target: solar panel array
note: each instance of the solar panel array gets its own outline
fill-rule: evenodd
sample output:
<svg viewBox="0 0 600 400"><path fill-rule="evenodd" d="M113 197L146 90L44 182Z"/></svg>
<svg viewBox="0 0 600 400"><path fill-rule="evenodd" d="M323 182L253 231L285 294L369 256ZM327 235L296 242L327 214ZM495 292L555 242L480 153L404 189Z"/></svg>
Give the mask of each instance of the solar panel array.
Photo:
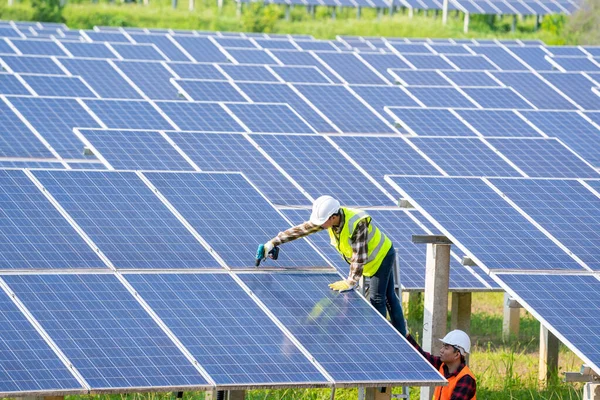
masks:
<svg viewBox="0 0 600 400"><path fill-rule="evenodd" d="M321 387L441 382L440 376L422 360L406 363L416 353L357 293L332 294L325 284L349 272L322 233L285 245L277 262L267 260L260 273L253 267L255 245L306 219L313 199L331 193L349 206L365 208L393 240L401 263L401 284L404 290L424 290L425 248L411 243L411 234L447 234L456 244L451 267L451 291L510 290L503 276L596 276L600 179L600 103L592 48L554 48L539 42L470 41L347 37L324 41L301 35L279 36L104 28L73 32L62 25L2 23L5 47L0 47L1 85L0 186L4 216L0 244L2 302L12 322L5 329L16 341L0 341L0 353L9 352L23 340L40 342L33 352L24 353L20 364L30 375L13 372L0 382L0 393L122 391L132 387L159 390L183 388ZM321 349L365 340L374 334L395 351L376 356L386 363L374 365L370 354L327 356ZM396 206L399 196L410 197L418 209L401 210ZM459 265L461 254L477 260L478 268ZM123 326L123 308L138 322L130 327ZM584 356L589 349L573 339L570 346ZM119 351L102 354L95 350L116 343ZM349 331L339 331L337 318L347 318ZM36 31L53 30L54 37L32 37ZM156 357L149 349L163 342L164 352ZM597 346L596 336L589 336L585 345ZM238 306L224 309L220 298ZM544 319L557 333L562 327ZM139 349L132 347L136 340L146 343ZM198 326L218 327L222 334Z"/></svg>

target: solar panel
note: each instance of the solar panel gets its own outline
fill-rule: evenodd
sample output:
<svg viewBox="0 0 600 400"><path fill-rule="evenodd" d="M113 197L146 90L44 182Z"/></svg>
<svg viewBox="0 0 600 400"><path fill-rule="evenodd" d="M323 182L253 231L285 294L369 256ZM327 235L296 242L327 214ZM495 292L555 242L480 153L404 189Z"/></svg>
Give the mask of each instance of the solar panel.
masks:
<svg viewBox="0 0 600 400"><path fill-rule="evenodd" d="M127 81L121 77L118 73L107 61L101 60L75 59L68 59L64 58L59 61L74 75L78 75L82 77L101 97L106 98L137 99L142 98Z"/></svg>
<svg viewBox="0 0 600 400"><path fill-rule="evenodd" d="M222 274L182 275L126 275L127 279L173 332L218 385L271 384L287 384L318 383L327 384L326 379L246 293L238 285L229 275ZM288 346L280 345L289 342Z"/></svg>
<svg viewBox="0 0 600 400"><path fill-rule="evenodd" d="M111 45L115 50L123 59L130 60L155 60L159 61L164 60L168 60L168 58L161 54L154 45L150 43L146 44L134 44L129 43L125 44L113 44Z"/></svg>
<svg viewBox="0 0 600 400"><path fill-rule="evenodd" d="M129 61L114 61L118 68L126 74L143 93L147 95L150 99L171 100L184 99L178 95L178 91L170 81L173 76L161 63L156 63Z"/></svg>
<svg viewBox="0 0 600 400"><path fill-rule="evenodd" d="M336 198L343 204L350 206L366 206L389 205L394 203L383 194L376 186L366 179L356 179L362 175L350 162L341 156L332 156L334 150L323 136L313 135L252 135L252 137L280 166L314 198L327 194Z"/></svg>
<svg viewBox="0 0 600 400"><path fill-rule="evenodd" d="M577 46L546 46L545 49L551 53L556 56L585 56L586 54Z"/></svg>
<svg viewBox="0 0 600 400"><path fill-rule="evenodd" d="M230 61L228 59L208 38L191 36L181 36L174 36L174 40L182 46L194 59L194 61L203 62L219 62L226 63Z"/></svg>
<svg viewBox="0 0 600 400"><path fill-rule="evenodd" d="M397 86L386 86L362 85L360 86L351 86L351 89L355 92L370 105L383 116L387 117L390 122L394 122L393 118L385 112L384 107L389 106L398 106L417 107L420 105L405 92Z"/></svg>
<svg viewBox="0 0 600 400"><path fill-rule="evenodd" d="M260 47L267 49L280 49L297 50L297 47L292 44L289 40L281 40L265 39L261 39L259 38L254 40L257 42Z"/></svg>
<svg viewBox="0 0 600 400"><path fill-rule="evenodd" d="M219 37L214 39L218 44L226 48L250 48L255 49L258 47L254 43L247 39L239 38Z"/></svg>
<svg viewBox="0 0 600 400"><path fill-rule="evenodd" d="M81 57L103 59L114 59L118 56L108 48L105 43L91 43L83 42L61 41L61 44L75 57Z"/></svg>
<svg viewBox="0 0 600 400"><path fill-rule="evenodd" d="M0 295L0 339L0 354L3 364L0 382L0 389L3 393L16 392L51 391L66 390L81 390L83 395L83 388L49 346L35 330L6 294L3 291Z"/></svg>
<svg viewBox="0 0 600 400"><path fill-rule="evenodd" d="M449 110L439 109L407 108L388 108L389 112L394 116L397 123L410 132L416 135L423 136L475 136L474 132L464 124L453 114Z"/></svg>
<svg viewBox="0 0 600 400"><path fill-rule="evenodd" d="M493 72L493 75L507 85L512 87L537 107L541 109L562 109L567 110L576 108L573 104L568 101L544 82L534 75L530 73L506 72Z"/></svg>
<svg viewBox="0 0 600 400"><path fill-rule="evenodd" d="M465 55L447 55L446 57L451 63L455 65L462 70L497 70L499 69L486 58L480 55L473 55L469 53Z"/></svg>
<svg viewBox="0 0 600 400"><path fill-rule="evenodd" d="M226 80L223 74L212 64L181 63L169 63L168 66L176 73L179 78L184 79L199 79L222 80Z"/></svg>
<svg viewBox="0 0 600 400"><path fill-rule="evenodd" d="M596 244L600 239L600 198L578 182L573 180L540 180L528 179L510 180L494 179L490 181L530 216L590 267L595 270L600 270L600 249Z"/></svg>
<svg viewBox="0 0 600 400"><path fill-rule="evenodd" d="M0 73L0 91L2 94L15 95L31 95L30 91L17 79L17 77L11 74Z"/></svg>
<svg viewBox="0 0 600 400"><path fill-rule="evenodd" d="M351 53L324 52L320 52L316 55L326 63L340 75L347 83L354 84L385 84L386 82L379 76L375 73L357 57Z"/></svg>
<svg viewBox="0 0 600 400"><path fill-rule="evenodd" d="M169 136L202 171L240 171L268 198L276 204L301 205L312 204L309 200L280 172L241 134L213 134L196 132L192 133L184 132L167 132ZM265 176L273 177L266 181Z"/></svg>
<svg viewBox="0 0 600 400"><path fill-rule="evenodd" d="M336 50L338 49L335 43L331 41L313 40L308 41L306 40L296 40L295 43L303 50L327 51Z"/></svg>
<svg viewBox="0 0 600 400"><path fill-rule="evenodd" d="M0 160L0 169L15 168L30 168L53 169L65 169L64 165L56 159L49 159L53 161L44 161L24 160L21 159L17 160Z"/></svg>
<svg viewBox="0 0 600 400"><path fill-rule="evenodd" d="M2 269L11 270L72 269L81 268L106 268L105 264L99 259L95 253L68 222L61 215L27 176L20 170L0 170L0 178L2 198L2 216L3 222L0 228L0 261Z"/></svg>
<svg viewBox="0 0 600 400"><path fill-rule="evenodd" d="M555 63L559 65L564 69L568 71L577 71L596 72L600 71L600 66L596 63L591 58L583 57L553 57L552 59Z"/></svg>
<svg viewBox="0 0 600 400"><path fill-rule="evenodd" d="M333 378L337 382L361 382L373 384L384 382L430 382L439 380L440 376L388 322L387 324L366 300L354 292L340 294L330 290L326 285L340 278L336 275L328 274L282 274L263 276L246 274L240 277L259 298L308 350ZM387 345L381 348L372 345L372 337L380 337ZM355 349L350 353L345 350L349 347Z"/></svg>
<svg viewBox="0 0 600 400"><path fill-rule="evenodd" d="M132 172L74 171L40 171L33 173L99 248L118 269L220 268L219 264L209 253L147 186Z"/></svg>
<svg viewBox="0 0 600 400"><path fill-rule="evenodd" d="M84 82L79 76L58 76L36 75L22 75L22 77L33 90L40 96L74 97L97 97Z"/></svg>
<svg viewBox="0 0 600 400"><path fill-rule="evenodd" d="M188 94L195 100L200 101L209 101L214 102L219 101L246 102L246 98L230 83L225 81L182 80L177 79L176 82Z"/></svg>
<svg viewBox="0 0 600 400"><path fill-rule="evenodd" d="M80 158L82 153L82 142L73 134L72 127L83 127L96 128L100 127L88 112L74 99L45 98L27 97L11 97L10 101L25 118L58 153L60 155L65 158Z"/></svg>
<svg viewBox="0 0 600 400"><path fill-rule="evenodd" d="M251 83L239 83L238 85L253 101L258 102L287 103L297 112L313 127L319 132L324 133L328 133L335 132L334 128L319 115L286 84L273 84Z"/></svg>
<svg viewBox="0 0 600 400"><path fill-rule="evenodd" d="M182 130L214 132L240 132L244 129L218 104L207 103L185 102L173 102L161 101L156 103L173 122Z"/></svg>
<svg viewBox="0 0 600 400"><path fill-rule="evenodd" d="M94 162L86 162L80 161L82 162L69 162L67 163L71 168L76 170L80 169L91 170L107 170L107 168L102 163L98 161Z"/></svg>
<svg viewBox="0 0 600 400"><path fill-rule="evenodd" d="M471 254L478 258L478 266L493 270L584 270L581 266L548 238L499 195L481 179L463 178L410 177L392 177L391 179L412 199L411 203L419 205L427 212L447 236L467 254Z"/></svg>
<svg viewBox="0 0 600 400"><path fill-rule="evenodd" d="M432 54L431 50L425 46L421 44L416 44L396 43L392 43L392 47L400 53L405 54L403 53L415 54L419 53L424 54Z"/></svg>
<svg viewBox="0 0 600 400"><path fill-rule="evenodd" d="M517 275L503 274L498 276L506 289L522 304L526 307L549 329L575 352L587 364L598 370L600 363L600 359L597 349L600 338L597 333L600 332L598 309L600 309L600 280L593 276L561 275L545 275L521 274Z"/></svg>
<svg viewBox="0 0 600 400"><path fill-rule="evenodd" d="M120 32L100 32L87 30L84 31L85 35L95 42L100 42L123 43L130 43L130 41L127 36L126 36Z"/></svg>
<svg viewBox="0 0 600 400"><path fill-rule="evenodd" d="M164 54L172 61L178 61L189 62L190 60L174 42L170 40L167 36L163 35L143 34L132 34L131 37L138 43L153 43Z"/></svg>
<svg viewBox="0 0 600 400"><path fill-rule="evenodd" d="M10 40L15 47L19 49L22 54L36 55L55 56L66 56L66 54L55 42L51 41L44 40L26 39L16 39L12 38Z"/></svg>
<svg viewBox="0 0 600 400"><path fill-rule="evenodd" d="M54 156L44 145L11 110L6 103L0 101L0 156L5 157L27 157L50 158Z"/></svg>
<svg viewBox="0 0 600 400"><path fill-rule="evenodd" d="M395 77L395 81L405 86L415 85L426 86L452 86L444 77L435 71L417 70L404 70L392 69L391 71Z"/></svg>
<svg viewBox="0 0 600 400"><path fill-rule="evenodd" d="M465 47L461 45L445 44L431 44L428 46L436 52L440 54L450 55L453 54L455 55L460 54L464 54L468 55L472 54Z"/></svg>
<svg viewBox="0 0 600 400"><path fill-rule="evenodd" d="M376 115L348 91L344 86L324 85L295 85L296 89L299 91L345 133L394 133L394 129L383 120L383 118Z"/></svg>
<svg viewBox="0 0 600 400"><path fill-rule="evenodd" d="M368 63L374 68L382 75L390 80L391 78L388 69L408 69L411 67L395 54L367 54L361 53L360 57Z"/></svg>
<svg viewBox="0 0 600 400"><path fill-rule="evenodd" d="M251 132L280 133L315 133L317 132L297 115L292 108L286 104L261 104L253 103L241 104L237 104L228 104L227 107L241 120L243 124L249 128Z"/></svg>
<svg viewBox="0 0 600 400"><path fill-rule="evenodd" d="M487 73L479 71L444 71L443 74L450 78L454 83L460 87L470 87L474 86L481 87L497 87L502 86L491 77Z"/></svg>
<svg viewBox="0 0 600 400"><path fill-rule="evenodd" d="M279 64L268 53L263 50L257 49L227 49L227 51L238 63L245 64L250 64L267 65L271 64L275 65Z"/></svg>
<svg viewBox="0 0 600 400"><path fill-rule="evenodd" d="M97 100L85 100L85 104L101 119L108 128L123 129L173 129L173 126L165 119L161 115L149 102L143 101Z"/></svg>
<svg viewBox="0 0 600 400"><path fill-rule="evenodd" d="M533 109L533 107L527 102L512 88L496 87L498 88L463 88L464 92L481 106L484 108L525 109Z"/></svg>
<svg viewBox="0 0 600 400"><path fill-rule="evenodd" d="M231 268L254 268L256 246L272 238L289 225L285 220L259 193L241 174L160 173L150 172L145 175L208 243ZM326 261L304 240L300 239L286 244L280 253L277 261L268 261L260 265L280 267L328 267Z"/></svg>
<svg viewBox="0 0 600 400"><path fill-rule="evenodd" d="M2 61L6 63L11 70L16 73L28 73L51 74L59 75L64 73L52 59L47 57L25 56L20 56L2 55L0 57Z"/></svg>
<svg viewBox="0 0 600 400"><path fill-rule="evenodd" d="M0 28L0 36L5 37L21 37L21 36L18 31L14 28L10 26L3 26L1 27Z"/></svg>
<svg viewBox="0 0 600 400"><path fill-rule="evenodd" d="M178 386L209 386L206 381L131 294L125 288L114 275L39 275L7 276L3 277L11 288L23 302L93 389L112 388L144 388Z"/></svg>
<svg viewBox="0 0 600 400"><path fill-rule="evenodd" d="M522 175L478 138L471 138L461 137L447 138L437 137L431 138L420 137L408 139L413 143L424 153L451 176L514 176L518 177Z"/></svg>
<svg viewBox="0 0 600 400"><path fill-rule="evenodd" d="M313 66L272 66L271 69L286 82L297 83L333 83L321 70Z"/></svg>
<svg viewBox="0 0 600 400"><path fill-rule="evenodd" d="M575 177L579 178L598 177L598 173L590 166L583 161L570 151L561 143L555 139L533 139L504 138L500 139L486 139L491 144L522 170L531 177Z"/></svg>
<svg viewBox="0 0 600 400"><path fill-rule="evenodd" d="M222 65L221 68L235 81L244 81L267 82L279 82L276 76L271 73L265 66L249 65Z"/></svg>
<svg viewBox="0 0 600 400"><path fill-rule="evenodd" d="M455 88L443 87L421 87L411 86L406 89L428 107L440 107L463 108L474 108L476 107L471 101Z"/></svg>
<svg viewBox="0 0 600 400"><path fill-rule="evenodd" d="M572 99L579 105L585 109L590 110L600 110L600 97L596 95L592 92L591 88L598 85L588 79L583 75L579 73L542 73L541 75L552 84Z"/></svg>
<svg viewBox="0 0 600 400"><path fill-rule="evenodd" d="M418 69L430 70L434 70L438 69L443 70L453 70L457 69L450 64L441 57L437 55L429 54L404 54L403 57L414 66Z"/></svg>
<svg viewBox="0 0 600 400"><path fill-rule="evenodd" d="M455 110L458 114L481 134L485 136L525 137L536 137L541 134L537 131L512 111L506 110Z"/></svg>
<svg viewBox="0 0 600 400"><path fill-rule="evenodd" d="M510 51L515 54L521 59L534 69L538 71L550 71L554 69L551 63L550 63L544 58L549 54L540 47L509 47Z"/></svg>
<svg viewBox="0 0 600 400"><path fill-rule="evenodd" d="M502 48L497 46L477 46L473 45L468 47L473 51L478 54L485 55L491 61L501 69L505 71L527 71L527 68L511 55Z"/></svg>
<svg viewBox="0 0 600 400"><path fill-rule="evenodd" d="M330 71L313 56L311 52L299 51L277 50L273 50L272 54L285 65L292 66L313 66L317 68L326 75L334 82L336 83L340 82L340 79Z"/></svg>

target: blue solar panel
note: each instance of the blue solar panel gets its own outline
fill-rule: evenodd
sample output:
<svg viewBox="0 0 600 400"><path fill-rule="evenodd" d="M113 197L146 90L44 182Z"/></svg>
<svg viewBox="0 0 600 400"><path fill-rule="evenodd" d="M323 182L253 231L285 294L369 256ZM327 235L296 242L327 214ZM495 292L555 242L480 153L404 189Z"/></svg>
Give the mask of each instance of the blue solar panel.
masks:
<svg viewBox="0 0 600 400"><path fill-rule="evenodd" d="M16 108L41 135L62 157L69 158L80 158L82 154L82 142L76 137L72 131L73 127L83 127L96 128L100 127L88 112L74 99L43 98L27 97L11 97L10 101Z"/></svg>
<svg viewBox="0 0 600 400"><path fill-rule="evenodd" d="M335 43L331 41L316 40L304 41L300 41L298 40L294 42L303 50L326 51L336 50L338 49Z"/></svg>
<svg viewBox="0 0 600 400"><path fill-rule="evenodd" d="M473 45L468 47L472 50L478 54L484 55L489 58L492 62L503 70L508 71L525 71L528 69L510 54L506 52L503 48L496 46L477 46Z"/></svg>
<svg viewBox="0 0 600 400"><path fill-rule="evenodd" d="M351 53L324 52L316 53L319 58L325 62L333 69L347 82L351 84L385 84L386 82L374 72L357 57Z"/></svg>
<svg viewBox="0 0 600 400"><path fill-rule="evenodd" d="M328 76L332 81L336 83L340 82L339 78L338 78L314 57L310 52L300 51L277 50L273 50L272 54L285 65L292 66L313 66L317 68L322 72Z"/></svg>
<svg viewBox="0 0 600 400"><path fill-rule="evenodd" d="M491 188L480 179L458 178L393 177L393 181L417 204L427 212L464 252L473 254L480 261L479 266L490 269L545 270L584 270L581 266L548 238Z"/></svg>
<svg viewBox="0 0 600 400"><path fill-rule="evenodd" d="M419 87L411 86L406 89L428 107L476 108L476 107L471 101L455 88L443 87Z"/></svg>
<svg viewBox="0 0 600 400"><path fill-rule="evenodd" d="M489 109L497 108L512 109L533 109L533 107L528 103L511 88L498 87L496 88L463 88L464 92L475 101L484 108Z"/></svg>
<svg viewBox="0 0 600 400"><path fill-rule="evenodd" d="M333 83L321 70L313 66L272 66L271 69L286 82L297 83Z"/></svg>
<svg viewBox="0 0 600 400"><path fill-rule="evenodd" d="M64 165L60 162L58 162L58 159L50 161L45 161L41 162L39 161L25 160L19 159L21 160L0 160L0 169L13 168L29 168L52 169L65 169Z"/></svg>
<svg viewBox="0 0 600 400"><path fill-rule="evenodd" d="M105 43L93 43L81 42L61 41L62 45L75 57L82 57L104 59L108 58L113 59L117 58L116 54L107 47Z"/></svg>
<svg viewBox="0 0 600 400"><path fill-rule="evenodd" d="M326 379L306 357L293 345L281 346L289 340L274 323L238 285L229 275L222 274L182 275L153 275L126 275L128 280L203 367L218 385L327 383Z"/></svg>
<svg viewBox="0 0 600 400"><path fill-rule="evenodd" d="M257 47L250 40L241 38L232 38L222 37L220 38L215 38L215 41L220 45L226 48L249 48L256 49Z"/></svg>
<svg viewBox="0 0 600 400"><path fill-rule="evenodd" d="M179 78L184 79L199 79L222 80L226 80L223 74L212 64L205 64L183 63L169 63L168 66L176 73Z"/></svg>
<svg viewBox="0 0 600 400"><path fill-rule="evenodd" d="M424 54L432 54L431 50L423 45L415 43L416 44L396 43L392 43L392 47L397 50L404 55L406 53L411 54L415 54L419 53Z"/></svg>
<svg viewBox="0 0 600 400"><path fill-rule="evenodd" d="M261 39L255 39L256 43L263 48L268 49L279 49L298 50L289 40L283 40Z"/></svg>
<svg viewBox="0 0 600 400"><path fill-rule="evenodd" d="M5 157L27 157L50 158L54 156L46 147L12 111L4 102L0 102L0 156Z"/></svg>
<svg viewBox="0 0 600 400"><path fill-rule="evenodd" d="M66 54L57 44L52 41L43 40L27 39L28 40L20 39L10 39L14 46L20 50L22 54L38 55L55 56L66 56Z"/></svg>
<svg viewBox="0 0 600 400"><path fill-rule="evenodd" d="M577 71L596 72L600 71L600 66L591 59L586 57L554 57L551 59L562 67L567 71Z"/></svg>
<svg viewBox="0 0 600 400"><path fill-rule="evenodd" d="M156 170L189 171L195 170L157 131L127 130L79 130L83 135L112 167L119 170Z"/></svg>
<svg viewBox="0 0 600 400"><path fill-rule="evenodd" d="M68 165L73 169L99 170L107 170L107 169L104 165L104 164L98 161L93 161L95 162L68 162ZM49 168L44 168L47 169Z"/></svg>
<svg viewBox="0 0 600 400"><path fill-rule="evenodd" d="M580 73L542 73L541 75L552 84L586 110L600 110L600 96L597 96L591 89L598 86L597 85Z"/></svg>
<svg viewBox="0 0 600 400"><path fill-rule="evenodd" d="M435 69L446 70L455 70L455 68L442 58L440 56L431 54L403 54L404 58L418 69L431 70Z"/></svg>
<svg viewBox="0 0 600 400"><path fill-rule="evenodd" d="M100 249L118 269L143 269L202 268L206 267L219 268L219 264L147 186L132 172L72 171L34 171L35 175Z"/></svg>
<svg viewBox="0 0 600 400"><path fill-rule="evenodd" d="M433 138L410 138L409 140L413 143L446 172L451 176L522 176L517 170L512 167L483 142L477 138L446 138L437 137Z"/></svg>
<svg viewBox="0 0 600 400"><path fill-rule="evenodd" d="M125 43L131 43L127 36L119 32L99 32L86 30L85 33L92 41L97 42Z"/></svg>
<svg viewBox="0 0 600 400"><path fill-rule="evenodd" d="M600 270L600 249L597 245L600 241L600 198L578 182L573 180L535 180L531 179L507 180L493 179L491 182L543 227L590 267L595 270Z"/></svg>
<svg viewBox="0 0 600 400"><path fill-rule="evenodd" d="M390 324L386 323L370 304L357 293L351 292L340 294L330 290L326 285L340 278L336 275L330 274L310 275L279 274L270 276L246 275L239 276L259 298L308 350L333 378L337 382L415 382L438 381L441 377ZM387 346L379 347L371 345L373 336L384 339ZM347 352L346 348L352 348L353 352Z"/></svg>
<svg viewBox="0 0 600 400"><path fill-rule="evenodd" d="M481 134L485 136L525 137L536 137L541 134L537 131L512 111L506 110L456 110L458 114Z"/></svg>
<svg viewBox="0 0 600 400"><path fill-rule="evenodd" d="M209 101L213 102L220 101L247 102L246 98L229 82L193 80L175 80L187 94L196 101Z"/></svg>
<svg viewBox="0 0 600 400"><path fill-rule="evenodd" d="M551 53L556 56L587 56L578 46L546 46L545 49Z"/></svg>
<svg viewBox="0 0 600 400"><path fill-rule="evenodd" d="M576 108L573 104L569 102L563 97L535 75L530 73L508 72L493 72L493 75L507 85L512 87L537 107L541 109L560 109L567 110Z"/></svg>
<svg viewBox="0 0 600 400"><path fill-rule="evenodd" d="M219 104L188 102L173 102L161 101L156 103L165 113L179 128L183 130L215 132L240 132L244 130Z"/></svg>
<svg viewBox="0 0 600 400"><path fill-rule="evenodd" d="M387 108L396 118L398 124L416 135L423 136L475 136L475 133L458 118L448 110L440 109L406 108Z"/></svg>
<svg viewBox="0 0 600 400"><path fill-rule="evenodd" d="M235 81L244 81L267 82L279 82L276 76L263 66L249 65L221 65L221 68Z"/></svg>
<svg viewBox="0 0 600 400"><path fill-rule="evenodd" d="M152 43L156 45L158 49L159 49L172 61L191 61L167 36L161 35L141 34L131 35L131 37L138 43Z"/></svg>
<svg viewBox="0 0 600 400"><path fill-rule="evenodd" d="M254 268L255 254L257 245L270 239L289 225L285 220L259 193L241 174L152 173L145 173L150 180L231 268ZM300 239L287 244L283 247L278 260L265 262L263 266L288 267L328 267L326 261L304 240Z"/></svg>
<svg viewBox="0 0 600 400"><path fill-rule="evenodd" d="M521 304L532 310L538 319L574 351L597 371L600 365L600 355L597 350L600 342L600 316L598 310L600 310L600 280L593 276L559 275L515 275L503 274L499 277L507 288Z"/></svg>
<svg viewBox="0 0 600 400"><path fill-rule="evenodd" d="M70 390L83 389L78 382L49 346L40 336L17 308L10 298L3 291L0 295L0 346L0 357L2 361L0 384L0 391L4 393L19 392Z"/></svg>
<svg viewBox="0 0 600 400"><path fill-rule="evenodd" d="M123 59L130 60L167 60L169 59L156 49L152 43L144 44L134 44L128 43L126 44L113 44L111 45L115 50Z"/></svg>
<svg viewBox="0 0 600 400"><path fill-rule="evenodd" d="M296 85L295 87L330 119L335 124L345 133L395 133L391 126L384 122L383 118L376 115L347 90L344 86L324 85Z"/></svg>
<svg viewBox="0 0 600 400"><path fill-rule="evenodd" d="M68 76L55 76L33 75L22 75L22 77L39 96L73 97L97 97L89 88L79 76L70 77Z"/></svg>
<svg viewBox="0 0 600 400"><path fill-rule="evenodd" d="M21 37L21 36L18 31L14 28L10 26L3 26L1 27L0 28L0 36L5 37Z"/></svg>
<svg viewBox="0 0 600 400"><path fill-rule="evenodd" d="M151 99L170 100L175 100L179 99L183 100L183 97L178 96L178 89L169 81L174 76L160 63L139 62L131 61L116 61L115 63L135 84L139 88Z"/></svg>
<svg viewBox="0 0 600 400"><path fill-rule="evenodd" d="M86 100L85 103L104 123L108 128L123 129L173 129L173 126L165 119L161 115L150 103L145 101L95 100Z"/></svg>
<svg viewBox="0 0 600 400"><path fill-rule="evenodd" d="M2 277L19 297L93 389L112 388L142 388L191 385L208 386L206 381L137 301L113 275L72 275L8 276Z"/></svg>
<svg viewBox="0 0 600 400"><path fill-rule="evenodd" d="M328 133L335 132L334 128L319 115L286 84L273 84L251 83L239 83L238 85L254 102L264 102L287 103L305 119L313 127L320 133Z"/></svg>
<svg viewBox="0 0 600 400"><path fill-rule="evenodd" d="M527 119L533 123L545 133L550 136L558 138L584 158L589 162L596 166L600 166L600 154L597 152L600 147L600 137L598 129L578 114L571 112L539 112L531 111L529 112L521 112Z"/></svg>
<svg viewBox="0 0 600 400"><path fill-rule="evenodd" d="M253 132L278 133L317 133L304 121L286 104L264 104L248 103L246 104L228 104L227 107Z"/></svg>
<svg viewBox="0 0 600 400"><path fill-rule="evenodd" d="M4 94L17 95L31 95L30 91L17 79L17 77L11 74L0 73L0 93Z"/></svg>
<svg viewBox="0 0 600 400"><path fill-rule="evenodd" d="M554 69L551 63L545 60L545 57L549 54L539 47L509 47L510 51L515 54L533 68L538 71L550 71Z"/></svg>
<svg viewBox="0 0 600 400"><path fill-rule="evenodd" d="M1 268L23 270L94 268L107 268L104 264L65 219L60 214L28 177L21 170L0 170L0 185L2 195L1 210L3 223L0 229L0 258Z"/></svg>
<svg viewBox="0 0 600 400"><path fill-rule="evenodd" d="M341 156L337 156L332 146L322 136L306 135L252 135L253 139L295 180L314 198L327 194L337 198L340 202L349 206L368 206L389 205L394 204L375 185L366 179L357 179L362 175L351 163Z"/></svg>
<svg viewBox="0 0 600 400"><path fill-rule="evenodd" d="M268 53L263 50L258 49L254 50L248 49L227 49L227 52L239 63L243 64L247 64L270 65L268 64L277 65L278 63Z"/></svg>
<svg viewBox="0 0 600 400"><path fill-rule="evenodd" d="M60 75L65 73L52 59L47 57L25 56L18 56L2 55L0 58L8 65L13 72L18 73L29 73L52 74Z"/></svg>
<svg viewBox="0 0 600 400"><path fill-rule="evenodd" d="M405 92L397 86L360 86L352 86L351 89L355 92L370 105L383 116L384 116L393 124L394 120L390 115L385 112L384 107L388 106L411 107L417 107L420 105Z"/></svg>
<svg viewBox="0 0 600 400"><path fill-rule="evenodd" d="M240 171L268 198L275 204L286 205L307 205L312 203L295 187L243 136L238 134L214 134L194 132L190 133L168 132L169 137L184 151L202 171ZM267 180L265 176L273 177Z"/></svg>
<svg viewBox="0 0 600 400"><path fill-rule="evenodd" d="M497 87L501 86L500 84L484 72L478 71L444 71L444 75L451 79L454 83L461 87L477 86L480 87Z"/></svg>
<svg viewBox="0 0 600 400"><path fill-rule="evenodd" d="M363 59L379 72L381 74L389 79L390 81L391 77L387 69L409 69L410 67L404 61L394 54L367 54L361 53L360 57Z"/></svg>
<svg viewBox="0 0 600 400"><path fill-rule="evenodd" d="M226 63L230 61L227 58L208 38L191 36L175 36L174 40L180 44L194 59L194 61L203 62L221 62Z"/></svg>
<svg viewBox="0 0 600 400"><path fill-rule="evenodd" d="M495 70L499 69L486 58L480 55L473 55L469 53L468 55L447 55L446 57L451 63L455 65L462 70Z"/></svg>
<svg viewBox="0 0 600 400"><path fill-rule="evenodd" d="M405 86L415 85L426 86L453 86L444 77L435 71L417 70L400 70L394 69L393 72L396 77L396 82L404 85Z"/></svg>
<svg viewBox="0 0 600 400"><path fill-rule="evenodd" d="M574 177L578 178L599 177L598 173L591 167L580 159L570 151L561 143L555 139L512 139L505 138L501 139L486 139L491 144L522 170L530 177Z"/></svg>
<svg viewBox="0 0 600 400"><path fill-rule="evenodd" d="M101 60L75 59L61 59L60 62L74 75L80 75L102 98L112 98L139 99L141 97L127 81L121 77L118 73L107 61Z"/></svg>

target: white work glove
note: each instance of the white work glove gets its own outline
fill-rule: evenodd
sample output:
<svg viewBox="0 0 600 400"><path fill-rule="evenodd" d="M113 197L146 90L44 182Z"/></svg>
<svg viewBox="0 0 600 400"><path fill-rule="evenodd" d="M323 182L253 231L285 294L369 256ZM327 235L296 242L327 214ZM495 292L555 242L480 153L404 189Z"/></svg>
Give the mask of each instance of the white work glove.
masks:
<svg viewBox="0 0 600 400"><path fill-rule="evenodd" d="M265 258L267 257L269 252L272 250L273 250L274 246L272 242L270 241L269 241L264 244L264 250Z"/></svg>

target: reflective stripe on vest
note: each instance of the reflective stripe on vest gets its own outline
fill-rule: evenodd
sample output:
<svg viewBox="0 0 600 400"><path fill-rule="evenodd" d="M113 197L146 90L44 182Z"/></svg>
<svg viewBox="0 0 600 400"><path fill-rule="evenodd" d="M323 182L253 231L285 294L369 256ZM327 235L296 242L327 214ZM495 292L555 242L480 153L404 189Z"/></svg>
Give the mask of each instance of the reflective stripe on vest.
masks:
<svg viewBox="0 0 600 400"><path fill-rule="evenodd" d="M344 258L348 262L351 260L353 252L351 239L359 222L366 219L369 223L367 244L368 252L368 256L363 268L363 275L370 277L375 274L392 245L391 240L376 227L371 222L371 218L365 211L341 207L340 209L344 214L344 225L340 233L339 243L332 228L328 229L332 244Z"/></svg>
<svg viewBox="0 0 600 400"><path fill-rule="evenodd" d="M446 379L448 380L448 386L440 386L436 387L434 396L434 400L450 400L457 383L463 376L468 375L475 381L475 378L473 374L466 364L465 367L455 376ZM444 365L443 363L439 370L442 375L444 375ZM472 400L476 400L476 396L472 396Z"/></svg>

